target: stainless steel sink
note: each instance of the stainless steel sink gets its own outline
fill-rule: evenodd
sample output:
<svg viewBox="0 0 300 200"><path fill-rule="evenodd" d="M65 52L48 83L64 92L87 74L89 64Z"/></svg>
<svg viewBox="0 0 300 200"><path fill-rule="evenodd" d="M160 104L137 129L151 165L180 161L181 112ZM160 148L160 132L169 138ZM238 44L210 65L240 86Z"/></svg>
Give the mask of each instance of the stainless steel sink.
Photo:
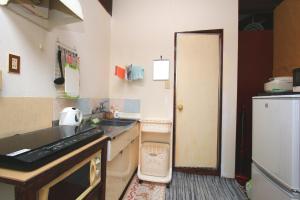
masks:
<svg viewBox="0 0 300 200"><path fill-rule="evenodd" d="M100 125L103 126L126 126L131 124L135 122L135 120L123 119L113 119L111 120L101 120Z"/></svg>

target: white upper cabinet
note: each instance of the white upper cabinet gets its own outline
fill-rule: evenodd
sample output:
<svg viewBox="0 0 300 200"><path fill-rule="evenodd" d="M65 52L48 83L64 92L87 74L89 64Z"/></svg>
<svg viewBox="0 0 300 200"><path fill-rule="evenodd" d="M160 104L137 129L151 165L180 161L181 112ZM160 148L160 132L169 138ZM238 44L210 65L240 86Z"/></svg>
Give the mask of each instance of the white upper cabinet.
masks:
<svg viewBox="0 0 300 200"><path fill-rule="evenodd" d="M0 0L0 5L5 6L19 15L29 20L45 29L49 30L56 26L72 23L78 22L83 20L83 15L81 6L79 0Z"/></svg>

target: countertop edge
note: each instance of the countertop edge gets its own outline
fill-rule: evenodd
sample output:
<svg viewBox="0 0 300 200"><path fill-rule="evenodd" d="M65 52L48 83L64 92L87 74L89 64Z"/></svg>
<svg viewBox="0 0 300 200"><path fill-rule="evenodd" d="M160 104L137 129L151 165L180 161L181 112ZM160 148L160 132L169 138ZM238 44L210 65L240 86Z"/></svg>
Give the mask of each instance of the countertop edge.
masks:
<svg viewBox="0 0 300 200"><path fill-rule="evenodd" d="M104 135L105 135L110 138L108 139L111 140L121 135L123 134L121 133L123 133L137 125L138 125L139 121L135 121L137 122L134 122L131 124L127 126L118 126L119 128L120 129L115 132L118 132L111 135L109 134L111 133L106 133L104 130Z"/></svg>
<svg viewBox="0 0 300 200"><path fill-rule="evenodd" d="M13 184L13 182L25 183L27 181L44 172L53 167L74 156L100 142L104 142L106 140L110 140L108 139L110 138L105 135L102 136L102 137L91 142L67 154L43 166L35 170L29 172L23 171L11 170L13 169L0 168L0 182L6 183L9 184Z"/></svg>

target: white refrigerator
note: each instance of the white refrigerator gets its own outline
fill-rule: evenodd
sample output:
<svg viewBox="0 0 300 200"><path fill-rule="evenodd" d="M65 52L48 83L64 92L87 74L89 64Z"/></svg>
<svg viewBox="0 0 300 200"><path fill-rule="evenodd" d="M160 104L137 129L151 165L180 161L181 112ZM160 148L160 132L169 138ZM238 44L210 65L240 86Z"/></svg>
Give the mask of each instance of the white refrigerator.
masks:
<svg viewBox="0 0 300 200"><path fill-rule="evenodd" d="M300 95L279 95L277 96L261 96L253 97L253 108L252 153L252 186L251 199L256 200L300 200L300 140Z"/></svg>

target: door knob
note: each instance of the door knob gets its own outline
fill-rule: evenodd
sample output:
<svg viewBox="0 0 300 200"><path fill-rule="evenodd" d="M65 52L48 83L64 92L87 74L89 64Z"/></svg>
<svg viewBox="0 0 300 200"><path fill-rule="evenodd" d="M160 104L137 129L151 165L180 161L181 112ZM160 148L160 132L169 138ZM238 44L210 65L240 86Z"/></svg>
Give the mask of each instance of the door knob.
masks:
<svg viewBox="0 0 300 200"><path fill-rule="evenodd" d="M182 104L178 104L180 105L177 105L177 109L180 111L184 110L183 109L183 105Z"/></svg>

